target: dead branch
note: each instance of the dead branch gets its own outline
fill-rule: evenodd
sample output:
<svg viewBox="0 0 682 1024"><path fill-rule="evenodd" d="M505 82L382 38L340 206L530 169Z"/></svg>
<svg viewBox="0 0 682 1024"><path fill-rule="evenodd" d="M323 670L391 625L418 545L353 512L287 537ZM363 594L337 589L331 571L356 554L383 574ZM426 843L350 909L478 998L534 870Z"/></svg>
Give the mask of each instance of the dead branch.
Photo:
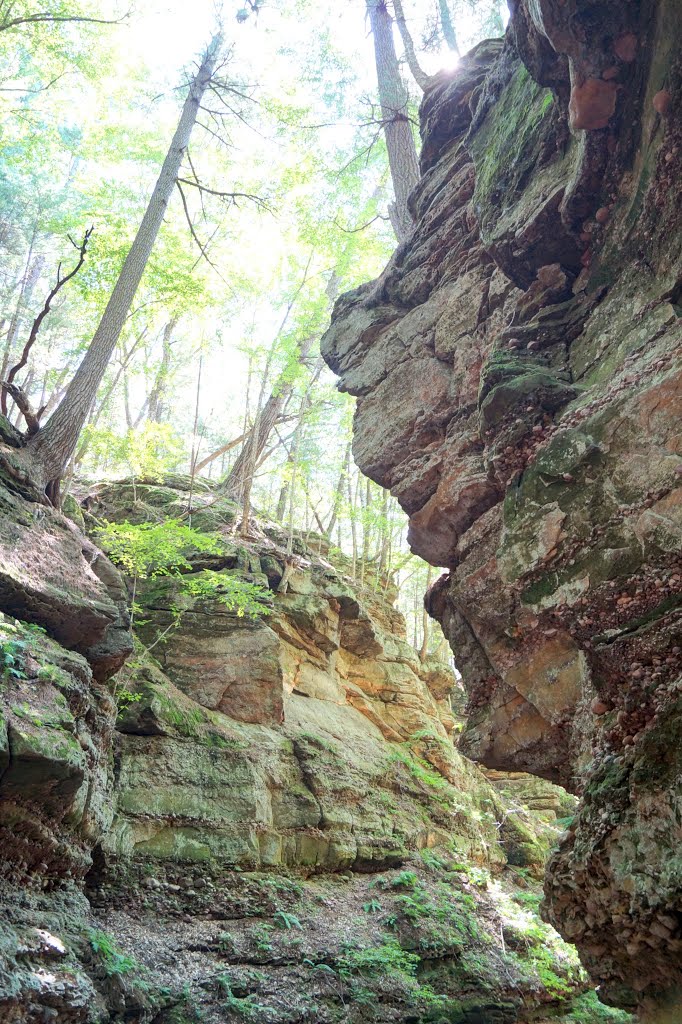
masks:
<svg viewBox="0 0 682 1024"><path fill-rule="evenodd" d="M215 196L221 199L231 202L236 206L239 199L245 199L252 202L261 209L270 210L270 208L264 199L254 194L239 192L227 192L211 189L203 185L197 180L192 180L179 177L178 182L198 189L202 193Z"/></svg>
<svg viewBox="0 0 682 1024"><path fill-rule="evenodd" d="M377 214L367 222L355 228L345 228L335 219L333 223L337 227L344 233L358 233L366 229L378 220L385 221L389 219L380 214Z"/></svg>
<svg viewBox="0 0 682 1024"><path fill-rule="evenodd" d="M176 179L176 184L180 193L187 223L191 234L200 251L201 255L222 280L222 276L217 268L208 255L204 246L198 236L192 222L186 198L181 184L181 180L185 183L189 183L185 179Z"/></svg>
<svg viewBox="0 0 682 1024"><path fill-rule="evenodd" d="M61 277L61 261L57 269L57 280L47 297L42 309L34 321L28 338L19 360L10 370L7 376L6 384L11 385L19 371L26 365L30 352L36 340L43 321L49 312L52 302L58 293L78 272L84 263L90 238L94 230L92 225L85 233L80 246L75 242L71 236L67 235L71 244L79 251L79 257L75 266L65 277ZM3 414L7 415L7 404L6 395L11 393L3 382L0 405Z"/></svg>

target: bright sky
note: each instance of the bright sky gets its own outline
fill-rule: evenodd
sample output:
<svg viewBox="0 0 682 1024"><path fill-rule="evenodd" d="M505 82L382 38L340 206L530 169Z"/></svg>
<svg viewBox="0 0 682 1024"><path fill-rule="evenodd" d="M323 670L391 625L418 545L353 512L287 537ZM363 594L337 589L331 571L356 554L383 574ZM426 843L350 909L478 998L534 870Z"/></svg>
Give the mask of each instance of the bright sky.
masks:
<svg viewBox="0 0 682 1024"><path fill-rule="evenodd" d="M135 13L126 25L116 30L125 33L129 66L145 66L152 72L151 91L159 97L141 117L152 116L159 123L167 121L168 131L172 130L180 95L171 91L181 80L181 73L204 48L215 30L219 6L226 36L234 42L235 68L271 95L284 94L298 75L301 57L316 36L327 30L335 46L354 68L359 77L357 92L374 93L376 86L372 43L365 16L365 0L339 0L335 3L309 4L305 19L291 16L297 7L296 0L272 0L264 5L258 17L252 14L243 22L237 22L237 11L247 6L246 0L192 0L190 14L187 0L137 0ZM245 374L244 357L234 350L234 339L226 338L230 359L230 384L219 370L208 370L204 384L210 404L233 404L224 389L241 391ZM435 9L435 0L405 0L405 10L418 46L421 24ZM264 217L254 223L250 239L256 252L262 243L272 250L277 244L277 233L269 217ZM445 49L439 54L426 55L422 59L426 70L435 71L440 66L452 66L452 54ZM458 34L465 45L474 21L466 10L459 10L457 21ZM347 131L350 142L353 126L328 128L336 142ZM279 313L273 311L271 325L266 314L263 330L268 335L273 332ZM402 54L402 44L396 30L396 49ZM252 144L250 138L241 140L243 147ZM324 136L320 136L316 145L324 145ZM296 54L295 58L286 56L286 50ZM257 236L269 232L269 240ZM120 5L125 0L110 0Z"/></svg>
<svg viewBox="0 0 682 1024"><path fill-rule="evenodd" d="M160 73L172 79L178 69L187 63L188 56L202 51L216 24L216 10L222 9L223 22L236 45L238 57L251 59L255 72L272 72L276 46L296 46L296 36L308 35L310 19L315 17L315 6L307 12L308 24L304 33L296 32L297 20L284 17L281 10L295 10L295 0L280 0L264 5L258 18L252 15L243 23L237 23L236 12L246 6L246 0L224 0L219 4L214 0L193 0L189 17L187 0L138 0L137 10L130 24L131 49L137 50L149 64L157 66ZM328 26L335 43L344 54L367 56L362 62L367 71L367 86L374 86L374 76L371 44L365 17L365 0L340 0L335 9L328 10L335 5L320 4L316 10L320 25ZM408 0L405 4L407 18L418 46L418 24L435 9L434 0ZM470 45L475 20L466 6L460 5L457 14L457 30L464 47ZM439 54L423 57L426 70L434 71L443 66L452 66L453 58L448 49ZM397 37L398 52L403 49Z"/></svg>

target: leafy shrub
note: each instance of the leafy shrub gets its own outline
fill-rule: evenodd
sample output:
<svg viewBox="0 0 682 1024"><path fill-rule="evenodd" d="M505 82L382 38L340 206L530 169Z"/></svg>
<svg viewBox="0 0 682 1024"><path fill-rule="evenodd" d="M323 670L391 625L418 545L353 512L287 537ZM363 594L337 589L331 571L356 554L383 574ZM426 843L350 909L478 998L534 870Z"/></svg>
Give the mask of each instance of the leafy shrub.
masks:
<svg viewBox="0 0 682 1024"><path fill-rule="evenodd" d="M223 995L225 1008L238 1014L248 1020L255 1020L259 1018L262 1013L268 1008L257 1001L253 993L243 997L238 997L233 993L232 988L233 982L229 975L223 974L218 976L216 980L219 989Z"/></svg>
<svg viewBox="0 0 682 1024"><path fill-rule="evenodd" d="M45 631L42 627L18 622L0 621L0 680L17 679L26 679L24 657L31 652L31 639L36 639L41 635L45 635Z"/></svg>
<svg viewBox="0 0 682 1024"><path fill-rule="evenodd" d="M343 955L338 959L338 973L343 978L349 978L355 975L360 975L366 978L373 978L403 974L411 977L415 976L420 960L419 956L402 949L398 942L391 939L380 946L347 948Z"/></svg>
<svg viewBox="0 0 682 1024"><path fill-rule="evenodd" d="M191 553L218 553L223 549L220 537L203 534L177 520L170 519L162 523L144 523L136 525L125 522L121 524L107 523L97 531L100 543L111 559L123 568L127 575L139 579L163 575L170 575L181 569L192 569L187 557Z"/></svg>
<svg viewBox="0 0 682 1024"><path fill-rule="evenodd" d="M574 1003L570 1012L564 1019L566 1024L635 1024L635 1018L625 1011L607 1006L600 1002L594 991L590 991L580 996Z"/></svg>

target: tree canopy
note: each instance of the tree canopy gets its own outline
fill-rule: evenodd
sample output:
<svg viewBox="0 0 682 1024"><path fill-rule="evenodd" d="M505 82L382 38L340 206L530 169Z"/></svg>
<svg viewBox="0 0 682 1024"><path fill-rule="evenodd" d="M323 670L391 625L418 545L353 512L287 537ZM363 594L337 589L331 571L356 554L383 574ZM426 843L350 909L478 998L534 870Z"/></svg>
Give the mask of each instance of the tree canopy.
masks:
<svg viewBox="0 0 682 1024"><path fill-rule="evenodd" d="M494 0L353 0L346 4L292 0L198 3L192 13L178 0L154 7L123 0L0 0L0 349L3 410L22 437L2 455L56 503L83 481L126 476L149 480L180 471L215 482L245 506L240 529L247 536L251 510L280 520L287 528L325 534L362 586L384 587L388 572L398 573L416 647L438 647L439 638L427 636L420 601L430 571L406 550L403 515L391 496L356 471L351 456L352 399L338 392L319 355L319 342L337 295L379 274L396 244L411 228L405 200L417 177L418 104L425 81L475 41L502 30L502 7Z"/></svg>

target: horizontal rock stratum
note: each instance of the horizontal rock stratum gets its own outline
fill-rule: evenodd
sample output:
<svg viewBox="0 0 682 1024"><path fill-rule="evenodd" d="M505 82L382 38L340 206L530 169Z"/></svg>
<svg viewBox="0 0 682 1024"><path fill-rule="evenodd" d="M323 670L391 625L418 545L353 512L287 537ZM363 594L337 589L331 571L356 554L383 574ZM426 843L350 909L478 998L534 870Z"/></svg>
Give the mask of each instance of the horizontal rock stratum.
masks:
<svg viewBox="0 0 682 1024"><path fill-rule="evenodd" d="M344 390L358 397L353 451L361 469L396 496L409 516L412 549L445 572L427 596L427 607L448 635L471 700L463 749L493 770L533 772L582 794L581 809L548 866L545 913L577 945L605 1001L655 1015L682 1004L682 795L681 569L682 511L682 314L680 176L682 145L679 5L674 1L622 3L575 0L516 0L505 42L484 42L427 89L421 109L422 178L410 200L416 226L379 278L338 299L322 351Z"/></svg>

